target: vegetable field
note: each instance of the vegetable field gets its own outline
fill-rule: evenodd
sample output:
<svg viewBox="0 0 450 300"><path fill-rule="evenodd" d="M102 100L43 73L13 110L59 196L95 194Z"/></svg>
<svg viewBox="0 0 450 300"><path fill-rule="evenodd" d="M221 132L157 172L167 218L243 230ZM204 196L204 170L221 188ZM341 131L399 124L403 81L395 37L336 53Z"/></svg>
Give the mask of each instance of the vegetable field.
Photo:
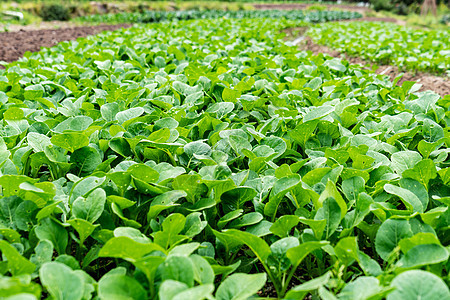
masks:
<svg viewBox="0 0 450 300"><path fill-rule="evenodd" d="M77 21L91 23L108 23L112 24L123 23L150 23L166 21L201 19L208 19L227 18L231 19L254 18L284 19L302 21L315 23L322 22L362 18L361 14L356 12L342 11L313 11L291 10L245 10L235 11L213 10L202 11L196 10L189 10L185 11L148 11L131 13L127 12L111 14L95 14L78 18Z"/></svg>
<svg viewBox="0 0 450 300"><path fill-rule="evenodd" d="M359 56L364 59L383 64L393 64L405 70L415 71L424 71L434 73L446 73L450 68L450 36L447 30L421 30L408 28L398 25L386 23L360 22L348 22L350 23L328 24L321 24L310 29L309 34L316 43L328 45L333 48L353 56Z"/></svg>
<svg viewBox="0 0 450 300"><path fill-rule="evenodd" d="M224 300L263 297L283 299L449 299L450 189L450 96L441 97L432 91L418 92L419 85L406 81L400 86L383 76L336 58L299 51L281 30L305 25L305 21L245 17L171 21L141 25L63 43L37 53L32 53L0 70L0 182L2 194L0 201L0 297L6 299L215 299Z"/></svg>

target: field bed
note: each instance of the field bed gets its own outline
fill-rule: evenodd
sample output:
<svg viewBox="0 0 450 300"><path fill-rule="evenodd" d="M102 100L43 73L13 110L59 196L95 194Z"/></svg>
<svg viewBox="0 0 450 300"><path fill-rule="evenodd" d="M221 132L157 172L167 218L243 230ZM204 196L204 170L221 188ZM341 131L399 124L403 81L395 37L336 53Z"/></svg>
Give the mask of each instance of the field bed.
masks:
<svg viewBox="0 0 450 300"><path fill-rule="evenodd" d="M403 70L415 72L426 72L438 74L445 76L450 75L450 37L447 30L423 30L408 28L397 24L376 22L344 22L340 23L331 23L314 26L309 29L307 34L317 43L327 46L352 56L356 56L369 61L381 64L392 64Z"/></svg>
<svg viewBox="0 0 450 300"><path fill-rule="evenodd" d="M383 76L336 58L298 50L298 46L286 41L282 29L305 26L304 22L282 19L221 19L177 21L143 25L61 43L54 47L30 54L0 70L0 183L2 195L0 202L0 295L22 299L118 299L245 299L259 295L282 299L301 299L311 296L330 299L449 299L450 189L450 100L431 91L419 92L415 82L405 82L400 86Z"/></svg>
<svg viewBox="0 0 450 300"><path fill-rule="evenodd" d="M345 59L352 64L357 64L363 66L368 69L376 68L375 72L378 74L388 75L391 80L394 80L399 74L403 74L402 78L396 84L401 86L406 81L412 81L420 83L422 85L420 91L430 90L439 94L443 97L450 94L450 80L442 76L438 76L421 72L413 73L402 71L397 67L392 65L374 65L374 64L355 56L350 56L323 45L316 44L311 38L305 36L305 39L301 42L300 47L301 50L312 51L315 55L324 54L329 55L333 57ZM306 28L302 29L289 29L288 32L302 31L306 31Z"/></svg>

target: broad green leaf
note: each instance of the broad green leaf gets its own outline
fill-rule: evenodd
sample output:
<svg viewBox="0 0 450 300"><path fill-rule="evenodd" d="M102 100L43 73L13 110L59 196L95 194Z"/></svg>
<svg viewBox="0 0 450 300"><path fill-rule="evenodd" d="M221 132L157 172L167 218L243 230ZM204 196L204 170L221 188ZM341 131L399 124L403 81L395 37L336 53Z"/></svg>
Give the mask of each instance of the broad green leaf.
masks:
<svg viewBox="0 0 450 300"><path fill-rule="evenodd" d="M148 220L156 218L163 210L180 205L176 203L176 202L182 198L187 196L186 192L177 190L172 190L157 196L151 202L149 211L147 215Z"/></svg>
<svg viewBox="0 0 450 300"><path fill-rule="evenodd" d="M391 253L398 245L400 241L404 238L408 238L413 235L410 224L407 220L395 219L389 219L382 223L377 232L375 240L375 248L378 254L382 259L386 261L389 257Z"/></svg>
<svg viewBox="0 0 450 300"><path fill-rule="evenodd" d="M391 157L391 167L397 174L401 175L406 170L414 168L414 167L418 162L422 160L422 158L420 154L414 151L398 151L400 152L395 152Z"/></svg>
<svg viewBox="0 0 450 300"><path fill-rule="evenodd" d="M356 279L345 286L339 294L339 299L373 299L378 297L376 296L381 296L383 290L378 279L374 277L361 276Z"/></svg>
<svg viewBox="0 0 450 300"><path fill-rule="evenodd" d="M215 296L217 300L229 300L246 299L250 297L260 290L264 285L266 281L266 274L262 273L258 274L245 274L237 273L230 276L223 281L218 288Z"/></svg>
<svg viewBox="0 0 450 300"><path fill-rule="evenodd" d="M120 258L128 260L132 262L137 260L141 258L145 255L154 251L160 251L164 253L166 251L158 245L154 243L140 243L135 241L129 237L123 236L112 238L103 246L99 253L99 257L113 257Z"/></svg>
<svg viewBox="0 0 450 300"><path fill-rule="evenodd" d="M84 292L84 281L82 277L77 274L69 267L64 264L56 262L50 262L43 264L39 271L39 276L42 283L46 288L54 299L63 300L81 300L83 296Z"/></svg>
<svg viewBox="0 0 450 300"><path fill-rule="evenodd" d="M111 275L107 274L100 279L98 283L98 295L100 299L104 299L119 300L123 299L142 300L148 299L147 292L137 280L131 277L125 275L117 274L113 274Z"/></svg>
<svg viewBox="0 0 450 300"><path fill-rule="evenodd" d="M52 136L51 141L52 144L72 152L83 147L88 146L89 142L89 139L82 133L70 132L68 133L56 134Z"/></svg>
<svg viewBox="0 0 450 300"><path fill-rule="evenodd" d="M55 249L60 255L66 253L66 248L68 244L68 233L66 229L61 225L57 222L50 218L46 218L41 220L41 224L35 228L35 233L39 240L47 240L51 241Z"/></svg>
<svg viewBox="0 0 450 300"><path fill-rule="evenodd" d="M245 203L252 200L258 193L252 188L248 187L239 187L232 189L225 192L220 196L222 206L225 213L228 213L243 208Z"/></svg>
<svg viewBox="0 0 450 300"><path fill-rule="evenodd" d="M318 209L322 207L325 200L330 197L334 198L334 199L339 206L342 220L345 216L347 212L347 205L345 201L340 194L336 187L335 183L330 180L328 180L325 190L321 193L319 198L316 200L313 199L314 204L317 210Z"/></svg>
<svg viewBox="0 0 450 300"><path fill-rule="evenodd" d="M303 243L296 247L292 248L291 248L286 252L286 256L288 257L291 262L293 266L294 271L295 270L306 256L313 251L317 250L329 244L329 242L325 241L321 241L319 242L307 242Z"/></svg>
<svg viewBox="0 0 450 300"><path fill-rule="evenodd" d="M170 256L159 266L158 271L163 281L168 280L173 280L185 283L189 287L194 287L194 267L193 263L190 258L183 256Z"/></svg>
<svg viewBox="0 0 450 300"><path fill-rule="evenodd" d="M275 218L278 208L284 196L295 186L300 182L300 175L294 174L279 179L276 181L270 193L269 198L269 202L265 205L264 210L264 214L265 214L273 219Z"/></svg>
<svg viewBox="0 0 450 300"><path fill-rule="evenodd" d="M12 246L7 242L3 240L0 240L0 250L7 260L7 270L9 270L13 276L24 274L31 274L36 269L36 265L31 262L24 257L18 252L16 248Z"/></svg>
<svg viewBox="0 0 450 300"><path fill-rule="evenodd" d="M86 198L80 197L75 200L72 205L72 213L75 218L83 219L93 224L101 215L104 209L105 204L106 200L106 194L104 190L100 188L97 188L89 194Z"/></svg>
<svg viewBox="0 0 450 300"><path fill-rule="evenodd" d="M288 236L293 227L295 227L300 221L298 217L297 216L289 215L284 215L286 216L282 216L276 220L270 228L270 231L274 234L281 238Z"/></svg>
<svg viewBox="0 0 450 300"><path fill-rule="evenodd" d="M448 261L449 255L448 250L442 246L438 244L421 244L423 245L418 245L409 250L397 263L396 266L402 268L415 268L427 265L440 263Z"/></svg>
<svg viewBox="0 0 450 300"><path fill-rule="evenodd" d="M422 203L416 195L410 191L406 189L390 184L387 184L384 186L384 190L388 193L393 194L399 197L403 202L408 209L412 212L416 212L423 213L425 209L422 204Z"/></svg>
<svg viewBox="0 0 450 300"><path fill-rule="evenodd" d="M247 245L255 254L262 263L264 263L271 252L270 248L264 240L252 234L234 229L231 229L224 232L223 234L233 239L238 240L242 244Z"/></svg>
<svg viewBox="0 0 450 300"><path fill-rule="evenodd" d="M356 237L347 237L340 240L339 241L334 248L334 250L339 260L344 264L348 266L352 264L354 261L358 260L358 248L357 241Z"/></svg>
<svg viewBox="0 0 450 300"><path fill-rule="evenodd" d="M289 290L285 297L288 299L304 299L305 296L311 291L316 290L325 285L329 282L331 275L330 271L325 273L325 274L321 276L308 281L296 286Z"/></svg>
<svg viewBox="0 0 450 300"><path fill-rule="evenodd" d="M436 166L435 165L433 161L429 159L419 161L412 169L407 170L402 173L403 178L411 178L416 180L421 183L426 187L428 187L428 184L430 180L436 178L437 174Z"/></svg>
<svg viewBox="0 0 450 300"><path fill-rule="evenodd" d="M438 300L450 298L450 292L448 287L442 279L432 273L421 270L410 270L400 274L393 279L390 286L396 289L387 295L387 300L414 299L421 299Z"/></svg>

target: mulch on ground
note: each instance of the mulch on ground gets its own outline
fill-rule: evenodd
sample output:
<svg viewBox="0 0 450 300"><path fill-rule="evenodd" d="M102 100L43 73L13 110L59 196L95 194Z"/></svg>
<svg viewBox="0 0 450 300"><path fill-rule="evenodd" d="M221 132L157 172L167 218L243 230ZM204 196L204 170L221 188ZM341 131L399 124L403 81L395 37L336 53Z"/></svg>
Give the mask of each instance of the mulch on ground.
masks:
<svg viewBox="0 0 450 300"><path fill-rule="evenodd" d="M24 53L28 51L35 52L40 51L41 47L51 47L62 41L73 40L90 35L94 35L104 31L116 30L120 28L127 28L131 26L130 24L122 24L118 25L110 25L88 26L67 28L48 30L22 30L15 32L0 32L0 61L12 62L22 57Z"/></svg>

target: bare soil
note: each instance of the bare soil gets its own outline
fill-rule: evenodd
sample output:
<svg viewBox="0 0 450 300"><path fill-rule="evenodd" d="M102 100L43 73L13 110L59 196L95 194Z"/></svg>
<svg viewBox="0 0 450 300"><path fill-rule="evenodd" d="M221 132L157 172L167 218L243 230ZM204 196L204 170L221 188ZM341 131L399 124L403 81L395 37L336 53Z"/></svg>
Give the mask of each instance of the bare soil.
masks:
<svg viewBox="0 0 450 300"><path fill-rule="evenodd" d="M26 51L34 52L40 51L41 47L51 47L62 41L74 40L80 37L97 34L104 31L112 30L116 30L120 28L126 28L132 26L129 24L121 24L119 25L111 25L89 26L54 29L49 30L45 29L39 30L26 30L22 29L16 32L0 32L0 61L12 62L22 57Z"/></svg>

